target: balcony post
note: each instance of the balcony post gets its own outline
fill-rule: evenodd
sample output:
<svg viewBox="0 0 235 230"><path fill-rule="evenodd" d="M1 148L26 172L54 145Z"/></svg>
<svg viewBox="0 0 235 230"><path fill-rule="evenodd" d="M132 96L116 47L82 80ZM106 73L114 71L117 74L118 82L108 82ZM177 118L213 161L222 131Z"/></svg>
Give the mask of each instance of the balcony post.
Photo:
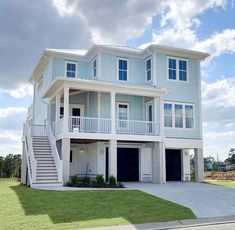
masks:
<svg viewBox="0 0 235 230"><path fill-rule="evenodd" d="M55 121L58 121L60 118L60 101L61 97L60 93L56 95L56 110Z"/></svg>
<svg viewBox="0 0 235 230"><path fill-rule="evenodd" d="M116 111L115 106L115 92L112 92L110 93L111 99L110 111L111 117L111 133L114 134L116 133L116 126L115 111Z"/></svg>
<svg viewBox="0 0 235 230"><path fill-rule="evenodd" d="M64 89L64 111L63 126L63 131L64 133L68 133L69 129L68 130L69 123L68 119L69 113L69 89L70 88L66 87Z"/></svg>
<svg viewBox="0 0 235 230"><path fill-rule="evenodd" d="M159 101L159 108L160 116L159 120L160 124L160 135L162 138L163 140L164 136L164 101L162 96L160 96Z"/></svg>

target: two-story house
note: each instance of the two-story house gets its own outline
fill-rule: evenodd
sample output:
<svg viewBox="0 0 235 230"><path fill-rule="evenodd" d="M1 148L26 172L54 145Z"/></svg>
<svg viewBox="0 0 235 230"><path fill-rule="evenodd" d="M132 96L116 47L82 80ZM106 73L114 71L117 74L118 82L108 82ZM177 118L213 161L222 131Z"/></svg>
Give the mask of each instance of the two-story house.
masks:
<svg viewBox="0 0 235 230"><path fill-rule="evenodd" d="M190 151L194 152L196 181L203 181L203 151L201 105L201 89L200 62L206 58L208 54L189 50L157 45L151 45L144 49L105 45L95 45L89 50L45 49L29 80L34 86L33 104L29 109L28 117L24 125L23 144L22 182L35 186L39 184L66 184L73 175L87 176L103 175L106 181L111 174L119 181L135 181L161 183L168 181L190 181Z"/></svg>

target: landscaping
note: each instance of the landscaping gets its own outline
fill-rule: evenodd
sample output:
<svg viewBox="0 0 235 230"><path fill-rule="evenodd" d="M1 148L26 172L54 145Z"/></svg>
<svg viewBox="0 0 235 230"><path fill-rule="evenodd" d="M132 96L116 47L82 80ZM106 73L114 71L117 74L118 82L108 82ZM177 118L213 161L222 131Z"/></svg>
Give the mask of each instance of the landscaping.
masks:
<svg viewBox="0 0 235 230"><path fill-rule="evenodd" d="M235 188L235 182L233 181L219 180L206 180L205 183L215 185L229 187Z"/></svg>
<svg viewBox="0 0 235 230"><path fill-rule="evenodd" d="M95 179L88 176L86 176L80 177L76 175L71 177L71 181L68 185L68 186L75 187L85 187L102 188L122 188L124 187L119 181L118 184L115 177L111 175L109 178L108 182L105 182L103 175L96 175Z"/></svg>
<svg viewBox="0 0 235 230"><path fill-rule="evenodd" d="M150 222L169 221L185 219L193 219L195 217L191 210L185 207L147 194L139 191L122 190L76 191L50 191L33 189L19 184L19 182L9 179L0 179L0 195L1 199L0 206L0 217L1 229L76 229L92 227L143 223Z"/></svg>

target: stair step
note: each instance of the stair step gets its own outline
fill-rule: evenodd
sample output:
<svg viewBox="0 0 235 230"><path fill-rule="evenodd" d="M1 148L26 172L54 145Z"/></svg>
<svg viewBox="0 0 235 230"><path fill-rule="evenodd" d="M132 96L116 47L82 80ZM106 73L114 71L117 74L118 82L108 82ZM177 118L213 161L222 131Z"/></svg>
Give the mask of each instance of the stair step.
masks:
<svg viewBox="0 0 235 230"><path fill-rule="evenodd" d="M58 174L57 176L57 173L37 173L37 178L45 177L48 178L54 177L52 178L57 178Z"/></svg>
<svg viewBox="0 0 235 230"><path fill-rule="evenodd" d="M34 158L39 158L39 159L43 158L48 159L53 159L52 155L50 154L46 154L42 155L38 154L33 155L36 157Z"/></svg>
<svg viewBox="0 0 235 230"><path fill-rule="evenodd" d="M58 177L56 176L52 176L54 177L50 176L51 177L44 176L45 177L42 176L38 177L37 175L36 180L37 181L41 180L40 181L42 180L47 181L53 181L51 180L56 181L58 181Z"/></svg>
<svg viewBox="0 0 235 230"><path fill-rule="evenodd" d="M58 180L36 180L36 184L51 184L56 183L54 184L58 183Z"/></svg>
<svg viewBox="0 0 235 230"><path fill-rule="evenodd" d="M41 166L37 167L37 171L41 171L46 170L44 171L50 170L48 171L56 170L56 166L55 165L53 166Z"/></svg>
<svg viewBox="0 0 235 230"><path fill-rule="evenodd" d="M40 167L55 167L55 163L53 162L37 162L37 166Z"/></svg>
<svg viewBox="0 0 235 230"><path fill-rule="evenodd" d="M57 175L57 171L56 168L52 168L54 169L49 170L51 169L37 169L37 173L41 174L42 172L43 174L46 173L44 174L48 173L48 174L52 173L56 173Z"/></svg>

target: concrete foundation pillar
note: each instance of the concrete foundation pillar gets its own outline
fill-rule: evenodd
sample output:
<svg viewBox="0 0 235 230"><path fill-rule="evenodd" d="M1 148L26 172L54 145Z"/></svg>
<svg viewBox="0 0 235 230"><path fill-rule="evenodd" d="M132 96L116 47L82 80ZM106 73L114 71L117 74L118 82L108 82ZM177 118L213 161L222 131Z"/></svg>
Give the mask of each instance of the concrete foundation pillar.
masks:
<svg viewBox="0 0 235 230"><path fill-rule="evenodd" d="M109 143L109 176L112 175L117 178L117 140L110 140Z"/></svg>
<svg viewBox="0 0 235 230"><path fill-rule="evenodd" d="M196 148L198 149L194 149L194 153L195 169L195 181L198 182L203 182L204 180L204 164L203 153L203 149L201 148Z"/></svg>
<svg viewBox="0 0 235 230"><path fill-rule="evenodd" d="M181 171L182 175L181 174L182 181L190 181L190 152L189 154L190 150L188 149L183 149L181 153L181 157L182 167Z"/></svg>
<svg viewBox="0 0 235 230"><path fill-rule="evenodd" d="M63 183L64 185L68 183L69 181L69 172L70 166L69 168L70 164L70 139L68 138L64 138L63 140L62 138L62 143L61 154L63 162Z"/></svg>
<svg viewBox="0 0 235 230"><path fill-rule="evenodd" d="M165 150L164 143L162 142L156 142L154 145L153 149L152 160L152 165L153 179L153 183L155 183L162 184L166 182L166 175L165 170L166 172L165 159Z"/></svg>

